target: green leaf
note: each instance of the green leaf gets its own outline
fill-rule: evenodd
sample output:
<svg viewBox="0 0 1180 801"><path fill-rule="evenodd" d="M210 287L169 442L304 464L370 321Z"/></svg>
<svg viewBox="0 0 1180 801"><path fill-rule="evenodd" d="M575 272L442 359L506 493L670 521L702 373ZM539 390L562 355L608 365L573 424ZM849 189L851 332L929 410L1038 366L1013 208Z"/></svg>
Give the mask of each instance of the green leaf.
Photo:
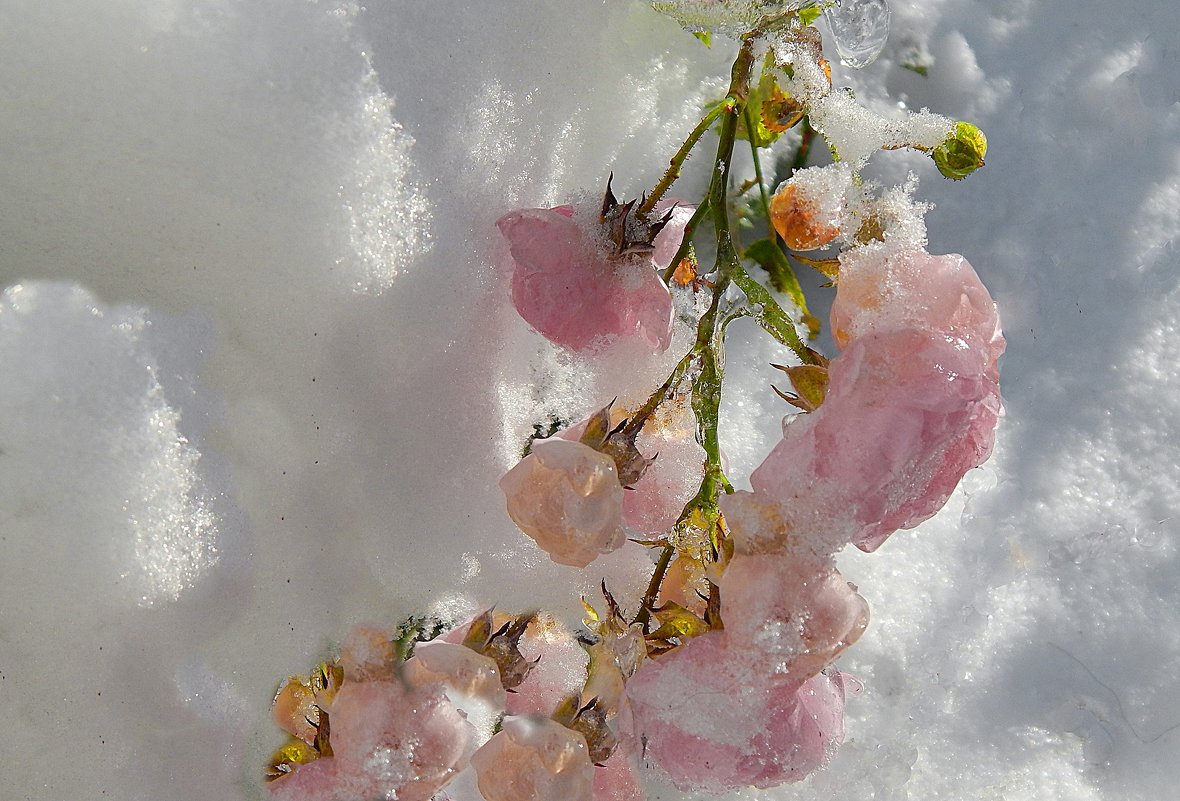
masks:
<svg viewBox="0 0 1180 801"><path fill-rule="evenodd" d="M699 39L707 48L711 48L711 32L707 31L701 31L697 32L693 32L693 36Z"/></svg>
<svg viewBox="0 0 1180 801"><path fill-rule="evenodd" d="M802 25L808 26L815 22L822 13L821 5L817 4L801 9L796 13Z"/></svg>
<svg viewBox="0 0 1180 801"><path fill-rule="evenodd" d="M813 352L805 346L794 327L793 323L766 288L750 277L740 265L735 265L733 281L744 293L751 305L754 318L769 334L782 344L791 349L803 363L812 364L816 362Z"/></svg>
<svg viewBox="0 0 1180 801"><path fill-rule="evenodd" d="M819 334L820 322L809 312L803 290L785 254L776 241L766 237L753 243L745 251L745 257L759 264L768 273L772 285L778 291L788 295L799 308L812 338Z"/></svg>

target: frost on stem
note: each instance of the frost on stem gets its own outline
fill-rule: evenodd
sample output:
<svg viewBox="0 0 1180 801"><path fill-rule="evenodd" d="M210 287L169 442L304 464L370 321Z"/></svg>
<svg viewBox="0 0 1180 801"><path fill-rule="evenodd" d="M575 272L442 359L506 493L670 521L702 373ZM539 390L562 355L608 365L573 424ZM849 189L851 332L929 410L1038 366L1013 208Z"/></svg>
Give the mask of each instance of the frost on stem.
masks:
<svg viewBox="0 0 1180 801"><path fill-rule="evenodd" d="M717 32L736 37L753 28L760 22L773 16L796 10L812 4L812 0L653 0L652 7L673 18L689 31L698 32Z"/></svg>

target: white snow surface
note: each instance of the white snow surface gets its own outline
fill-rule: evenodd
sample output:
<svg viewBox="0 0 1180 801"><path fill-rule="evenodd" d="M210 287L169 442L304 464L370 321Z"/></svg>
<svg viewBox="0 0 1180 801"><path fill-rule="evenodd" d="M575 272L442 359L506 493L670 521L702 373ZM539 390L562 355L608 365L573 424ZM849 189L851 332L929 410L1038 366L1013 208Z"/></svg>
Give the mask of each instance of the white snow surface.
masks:
<svg viewBox="0 0 1180 801"><path fill-rule="evenodd" d="M223 801L261 798L261 766L282 739L267 714L276 683L328 654L351 625L433 609L457 618L477 608L548 608L576 622L578 588L590 594L604 573L618 597L636 599L646 578L640 546L627 547L584 573L552 564L509 522L496 484L535 421L554 411L576 421L615 396L634 401L660 382L674 356L639 368L578 366L546 345L510 312L492 224L502 212L599 192L610 169L621 197L649 188L707 101L719 96L734 45L720 38L710 51L642 0L505 0L497 3L407 0L0 0L0 382L0 706L4 712L0 797L16 801L76 799ZM867 173L886 185L919 174L918 198L937 204L927 219L931 251L964 253L998 300L1009 343L1001 372L1008 411L992 461L970 474L939 516L870 554L844 553L840 567L872 605L870 631L838 663L867 686L848 706L848 740L828 769L801 784L732 798L1009 801L1170 799L1180 779L1180 459L1180 287L1180 5L1170 2L893 0L893 33L880 59L861 73L834 64L834 80L882 115L904 105L978 123L989 137L988 166L960 184L944 180L920 154L876 154ZM744 477L774 442L784 408L768 389L782 355L750 327L734 326L723 440L733 473ZM700 196L709 159L690 159L682 194ZM682 797L654 786L652 798Z"/></svg>

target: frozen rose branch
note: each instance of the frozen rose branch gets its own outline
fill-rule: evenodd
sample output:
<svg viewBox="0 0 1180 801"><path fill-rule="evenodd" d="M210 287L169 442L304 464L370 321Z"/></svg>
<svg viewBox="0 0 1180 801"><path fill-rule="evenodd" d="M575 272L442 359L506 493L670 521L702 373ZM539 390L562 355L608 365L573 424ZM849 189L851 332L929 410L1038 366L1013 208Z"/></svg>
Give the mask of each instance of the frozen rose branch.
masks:
<svg viewBox="0 0 1180 801"><path fill-rule="evenodd" d="M514 309L539 334L577 357L591 358L624 344L653 356L670 348L676 325L694 327L687 350L647 400L631 409L608 404L579 424L529 441L523 457L500 481L512 521L556 562L590 572L595 559L635 539L650 548L652 576L642 597L617 600L604 582L599 600L584 599L586 629L574 636L544 611L512 616L489 611L460 626L414 618L395 632L362 627L347 635L338 658L283 683L274 699L274 719L290 736L267 769L273 799L398 799L402 801L640 801L648 778L685 790L717 792L795 782L825 765L842 739L844 699L860 685L832 663L868 626L868 604L835 568L835 554L849 543L871 553L895 530L916 526L941 508L965 472L988 458L1001 409L997 363L1004 346L993 301L965 258L927 254L923 204L912 199L915 181L883 190L860 175L873 153L908 148L929 154L942 175L959 180L982 165L986 142L976 127L923 111L900 119L879 117L834 86L815 23L822 13L841 56L854 67L869 62L883 43L887 6L879 0L835 4L762 0L665 0L651 4L699 35L722 34L739 40L727 95L708 108L647 195L621 203L608 184L601 202L508 212L499 220ZM784 420L782 438L750 476L750 490L736 491L725 474L720 423L727 325L752 317L782 350L780 395L797 410ZM820 330L793 270L817 268L836 286L829 329L838 352L825 357L809 344ZM712 131L717 141L707 191L694 203L667 199L690 155L705 147ZM732 169L739 141L748 143L755 178L735 186ZM584 682L573 690L554 678L553 665L585 665ZM832 163L807 167L812 141L826 142ZM691 412L694 430L678 439L665 421ZM697 457L656 459L652 440ZM785 165L782 175L767 176L763 163ZM764 228L753 242L739 233Z"/></svg>

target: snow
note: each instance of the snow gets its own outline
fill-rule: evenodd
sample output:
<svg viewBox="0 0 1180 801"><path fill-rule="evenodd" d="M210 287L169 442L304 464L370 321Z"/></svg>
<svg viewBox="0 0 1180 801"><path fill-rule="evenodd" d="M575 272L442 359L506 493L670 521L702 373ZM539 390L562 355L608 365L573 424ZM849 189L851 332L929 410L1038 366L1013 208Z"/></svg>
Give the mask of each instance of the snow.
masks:
<svg viewBox="0 0 1180 801"><path fill-rule="evenodd" d="M279 0L0 0L0 184L0 556L0 698L9 734L0 764L5 797L43 801L71 798L259 799L263 763L282 739L267 712L277 682L314 665L357 622L393 623L414 611L549 608L572 623L599 579L549 562L507 519L497 481L544 408L578 420L619 394L641 395L667 372L598 364L586 372L553 352L512 315L494 257L494 220L512 208L549 206L601 189L611 168L620 198L648 189L727 73L733 45L718 39L710 51L641 1L518 0L501 4ZM866 684L847 706L847 742L826 770L798 786L733 795L735 799L1167 799L1180 778L1180 634L1174 619L1180 604L1180 475L1171 439L1180 426L1178 238L1180 222L1180 55L1165 33L1180 26L1180 6L1157 1L1128 10L1091 0L981 4L963 0L895 0L889 44L871 67L853 73L831 54L834 81L886 118L907 106L977 123L989 136L988 166L961 182L942 180L924 155L899 151L872 156L866 176L888 186L918 174L932 253L964 253L998 300L1009 345L1001 369L1007 408L992 461L970 475L939 516L868 554L845 552L839 565L873 610L867 632L837 663ZM768 390L781 355L751 328L733 326L726 454L736 475L746 476L778 437L783 404ZM604 560L616 597L637 598L645 581L634 545ZM709 160L692 158L683 196L700 192ZM558 388L550 399L534 394L539 379Z"/></svg>

